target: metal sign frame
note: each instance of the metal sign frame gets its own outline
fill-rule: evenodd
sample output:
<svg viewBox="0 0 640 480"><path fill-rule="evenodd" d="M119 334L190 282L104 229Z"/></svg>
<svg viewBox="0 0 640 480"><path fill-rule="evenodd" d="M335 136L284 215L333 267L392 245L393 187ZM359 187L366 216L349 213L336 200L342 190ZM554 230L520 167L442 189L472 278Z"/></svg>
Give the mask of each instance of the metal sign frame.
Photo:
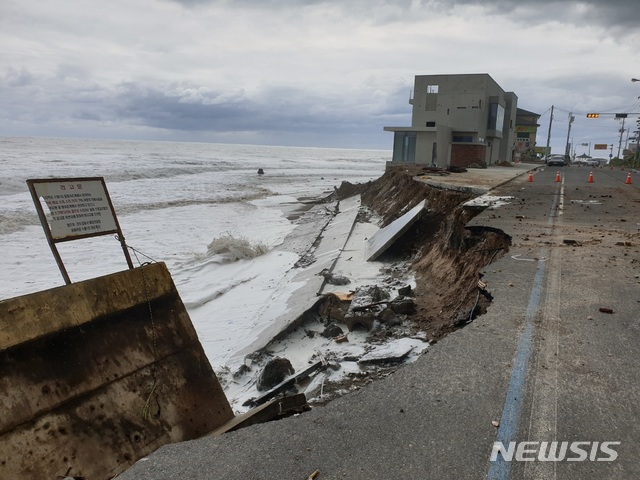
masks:
<svg viewBox="0 0 640 480"><path fill-rule="evenodd" d="M30 179L26 181L49 245L66 284L72 283L56 246L57 243L111 234L116 234L121 246L129 268L134 268L112 203L103 177L80 177L76 178L62 178ZM47 205L51 214L49 220L43 208L42 199ZM99 197L93 197L89 190L98 191Z"/></svg>

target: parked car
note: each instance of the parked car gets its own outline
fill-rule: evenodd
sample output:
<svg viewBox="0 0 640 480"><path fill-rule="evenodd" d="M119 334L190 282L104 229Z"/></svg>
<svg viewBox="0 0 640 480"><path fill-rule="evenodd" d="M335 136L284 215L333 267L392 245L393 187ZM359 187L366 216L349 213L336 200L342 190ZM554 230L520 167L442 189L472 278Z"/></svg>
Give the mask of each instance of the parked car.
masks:
<svg viewBox="0 0 640 480"><path fill-rule="evenodd" d="M553 154L548 157L546 162L548 166L564 166L568 164L565 155Z"/></svg>
<svg viewBox="0 0 640 480"><path fill-rule="evenodd" d="M586 162L587 165L597 167L603 165L607 163L607 160L604 158L590 158L592 159L587 159Z"/></svg>

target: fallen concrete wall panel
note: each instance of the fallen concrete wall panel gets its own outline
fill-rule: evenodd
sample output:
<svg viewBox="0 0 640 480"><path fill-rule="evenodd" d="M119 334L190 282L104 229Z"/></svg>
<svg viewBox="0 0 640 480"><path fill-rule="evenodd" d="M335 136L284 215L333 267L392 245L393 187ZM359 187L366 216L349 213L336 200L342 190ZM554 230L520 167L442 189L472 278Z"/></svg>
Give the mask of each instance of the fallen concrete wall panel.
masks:
<svg viewBox="0 0 640 480"><path fill-rule="evenodd" d="M0 327L2 347L0 351L0 458L0 478L40 479L68 475L85 477L91 480L109 479L164 444L196 438L214 430L233 418L233 413L203 350L169 273L163 264L155 264L99 278L0 302Z"/></svg>
<svg viewBox="0 0 640 480"><path fill-rule="evenodd" d="M374 261L383 253L415 223L419 218L427 204L427 200L424 200L397 219L377 232L368 242L366 255L367 261Z"/></svg>

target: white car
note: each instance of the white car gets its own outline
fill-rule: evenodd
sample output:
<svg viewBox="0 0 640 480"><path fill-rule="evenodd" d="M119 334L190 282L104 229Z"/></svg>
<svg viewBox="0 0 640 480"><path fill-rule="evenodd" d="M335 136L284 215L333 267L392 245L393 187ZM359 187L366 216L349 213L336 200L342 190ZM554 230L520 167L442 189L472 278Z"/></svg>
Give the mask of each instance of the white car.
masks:
<svg viewBox="0 0 640 480"><path fill-rule="evenodd" d="M547 162L546 162L548 166L565 166L567 163L564 155L554 154L555 155L551 155L547 158Z"/></svg>
<svg viewBox="0 0 640 480"><path fill-rule="evenodd" d="M586 159L587 165L597 167L603 165L607 163L607 160L603 158L594 158L590 159Z"/></svg>

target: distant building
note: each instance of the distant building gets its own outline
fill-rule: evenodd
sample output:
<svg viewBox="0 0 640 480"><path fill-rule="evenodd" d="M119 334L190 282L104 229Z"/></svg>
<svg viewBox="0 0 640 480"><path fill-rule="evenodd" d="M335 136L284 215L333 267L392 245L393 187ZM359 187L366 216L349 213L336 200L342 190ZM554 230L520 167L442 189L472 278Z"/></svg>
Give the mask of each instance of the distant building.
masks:
<svg viewBox="0 0 640 480"><path fill-rule="evenodd" d="M515 158L525 155L535 155L535 151L537 134L537 130L539 126L538 121L540 115L517 107L515 127L515 144L514 146Z"/></svg>
<svg viewBox="0 0 640 480"><path fill-rule="evenodd" d="M407 163L442 167L453 166L465 167L472 164L489 165L513 160L514 151L517 97L513 92L505 92L488 74L457 74L453 75L416 75L413 98L408 102L413 106L411 127L384 127L385 131L394 132L394 142L392 164Z"/></svg>

